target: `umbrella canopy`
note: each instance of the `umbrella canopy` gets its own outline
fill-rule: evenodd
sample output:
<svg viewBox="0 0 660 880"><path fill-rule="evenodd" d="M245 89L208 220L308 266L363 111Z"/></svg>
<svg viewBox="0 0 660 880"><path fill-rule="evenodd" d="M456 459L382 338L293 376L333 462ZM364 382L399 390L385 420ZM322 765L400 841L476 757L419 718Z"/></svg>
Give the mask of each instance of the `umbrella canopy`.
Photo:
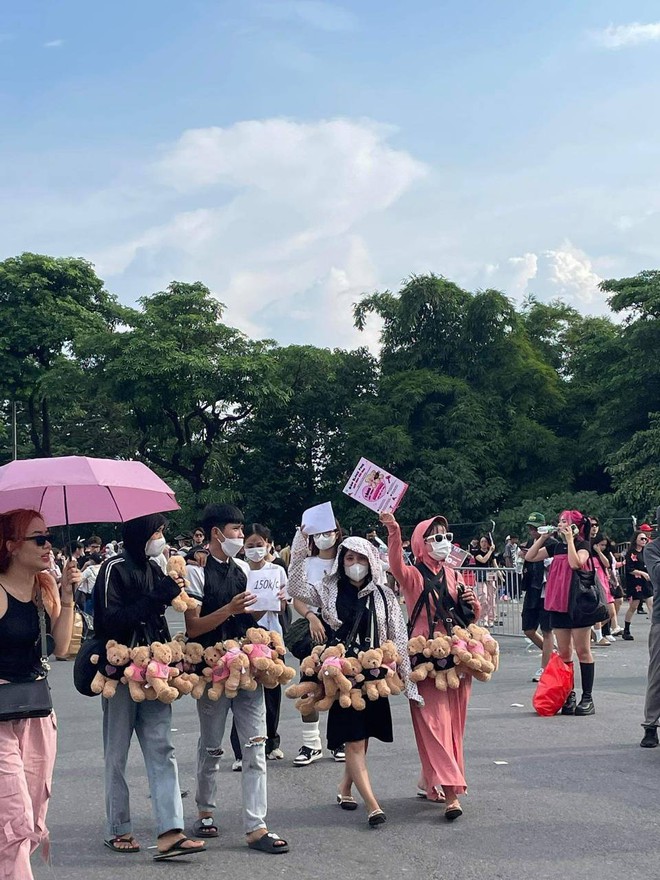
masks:
<svg viewBox="0 0 660 880"><path fill-rule="evenodd" d="M124 521L149 514L179 509L174 494L168 485L142 462L99 459L77 456L14 461L0 468L0 514L19 507L39 510L48 526L93 522L113 522Z"/></svg>

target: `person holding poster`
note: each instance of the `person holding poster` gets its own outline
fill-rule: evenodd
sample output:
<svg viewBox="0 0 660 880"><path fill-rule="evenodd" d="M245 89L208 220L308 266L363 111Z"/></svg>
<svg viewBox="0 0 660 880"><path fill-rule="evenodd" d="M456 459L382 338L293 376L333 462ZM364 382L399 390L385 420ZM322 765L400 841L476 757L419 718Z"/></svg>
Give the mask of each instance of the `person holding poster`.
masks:
<svg viewBox="0 0 660 880"><path fill-rule="evenodd" d="M347 651L354 654L369 647L377 647L388 639L394 641L402 657L399 672L406 686L406 695L413 699L420 699L416 687L409 679L410 666L407 654L407 633L400 606L393 592L386 586L384 573L376 550L365 538L349 537L342 541L330 571L317 586L309 584L293 561L305 556L307 539L300 530L293 541L289 588L291 595L320 609L329 643L343 643ZM337 803L343 810L355 810L358 806L353 794L353 785L362 797L367 813L368 824L372 827L384 824L386 817L376 798L371 785L366 760L369 738L375 738L385 742L393 742L392 720L388 698L381 697L376 700L367 700L364 710L342 707L336 701L329 710L327 736L330 751L345 743L346 765L337 793Z"/></svg>
<svg viewBox="0 0 660 880"><path fill-rule="evenodd" d="M419 523L412 533L411 544L416 562L411 566L404 562L400 527L392 513L382 513L379 520L387 527L390 569L400 585L408 611L410 637L421 635L431 638L435 632L446 632L444 621L447 615L445 604L448 599L455 612L463 613L462 621L455 621L464 625L479 618L480 606L474 591L464 585L460 574L445 562L452 548L446 517L436 516ZM445 818L451 822L463 814L458 797L467 790L464 765L463 742L472 677L467 673L461 679L459 689L438 690L432 677L418 683L422 703L411 701L410 705L414 732L422 767L417 796L445 804Z"/></svg>

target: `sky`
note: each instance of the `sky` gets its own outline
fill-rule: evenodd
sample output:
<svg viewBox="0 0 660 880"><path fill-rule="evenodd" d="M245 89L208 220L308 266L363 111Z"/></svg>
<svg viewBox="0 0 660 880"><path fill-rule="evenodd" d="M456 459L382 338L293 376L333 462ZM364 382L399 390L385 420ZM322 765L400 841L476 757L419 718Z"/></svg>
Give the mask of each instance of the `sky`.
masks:
<svg viewBox="0 0 660 880"><path fill-rule="evenodd" d="M471 290L497 287L518 303L529 293L542 300L560 297L586 314L608 313L598 282L660 267L660 116L656 111L660 81L660 8L656 2L483 0L115 0L2 0L0 18L0 259L26 251L89 258L109 290L129 305L173 281L203 281L226 306L225 320L253 336L291 343L349 347L376 342L376 324L360 335L352 325L352 306L364 293L399 288L410 274L434 271Z"/></svg>

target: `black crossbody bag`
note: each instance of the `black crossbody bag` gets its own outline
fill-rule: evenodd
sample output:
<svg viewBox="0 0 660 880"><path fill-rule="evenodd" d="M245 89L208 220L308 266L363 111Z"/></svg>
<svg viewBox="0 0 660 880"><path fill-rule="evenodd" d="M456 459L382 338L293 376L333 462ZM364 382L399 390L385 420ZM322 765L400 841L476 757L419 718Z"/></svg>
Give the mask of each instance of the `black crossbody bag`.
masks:
<svg viewBox="0 0 660 880"><path fill-rule="evenodd" d="M41 592L37 590L37 603L39 619L40 639L40 658L41 672L34 680L23 682L10 682L0 686L0 722L43 717L49 716L53 709L51 693L47 678L50 667L48 660L48 649L45 614Z"/></svg>
<svg viewBox="0 0 660 880"><path fill-rule="evenodd" d="M442 621L447 635L451 636L454 626L466 628L475 621L475 615L473 609L462 597L462 591L459 584L457 588L458 599L454 600L447 586L445 573L443 568L436 576L424 563L417 563L416 567L424 579L422 591L411 613L408 625L408 632L410 637L421 612L426 611L428 626L428 638L432 638L438 623ZM434 610L431 609L431 598L434 603Z"/></svg>

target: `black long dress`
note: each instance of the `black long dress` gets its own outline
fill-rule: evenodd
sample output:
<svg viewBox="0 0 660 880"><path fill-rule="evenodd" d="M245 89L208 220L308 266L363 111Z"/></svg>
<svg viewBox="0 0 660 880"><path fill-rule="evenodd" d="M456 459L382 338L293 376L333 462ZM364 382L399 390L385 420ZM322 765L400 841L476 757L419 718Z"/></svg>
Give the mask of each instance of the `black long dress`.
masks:
<svg viewBox="0 0 660 880"><path fill-rule="evenodd" d="M375 701L371 701L365 698L366 707L362 712L351 708L342 708L337 701L330 707L327 728L327 742L329 750L337 750L346 743L373 738L386 742L393 742L393 731L389 700L382 697ZM356 588L340 582L338 586L337 616L343 625L329 636L344 644L349 637L361 608L365 605L366 598L359 599ZM366 648L370 646L366 642L373 632L377 632L377 626L372 627L371 614L364 612L358 629L356 641Z"/></svg>

